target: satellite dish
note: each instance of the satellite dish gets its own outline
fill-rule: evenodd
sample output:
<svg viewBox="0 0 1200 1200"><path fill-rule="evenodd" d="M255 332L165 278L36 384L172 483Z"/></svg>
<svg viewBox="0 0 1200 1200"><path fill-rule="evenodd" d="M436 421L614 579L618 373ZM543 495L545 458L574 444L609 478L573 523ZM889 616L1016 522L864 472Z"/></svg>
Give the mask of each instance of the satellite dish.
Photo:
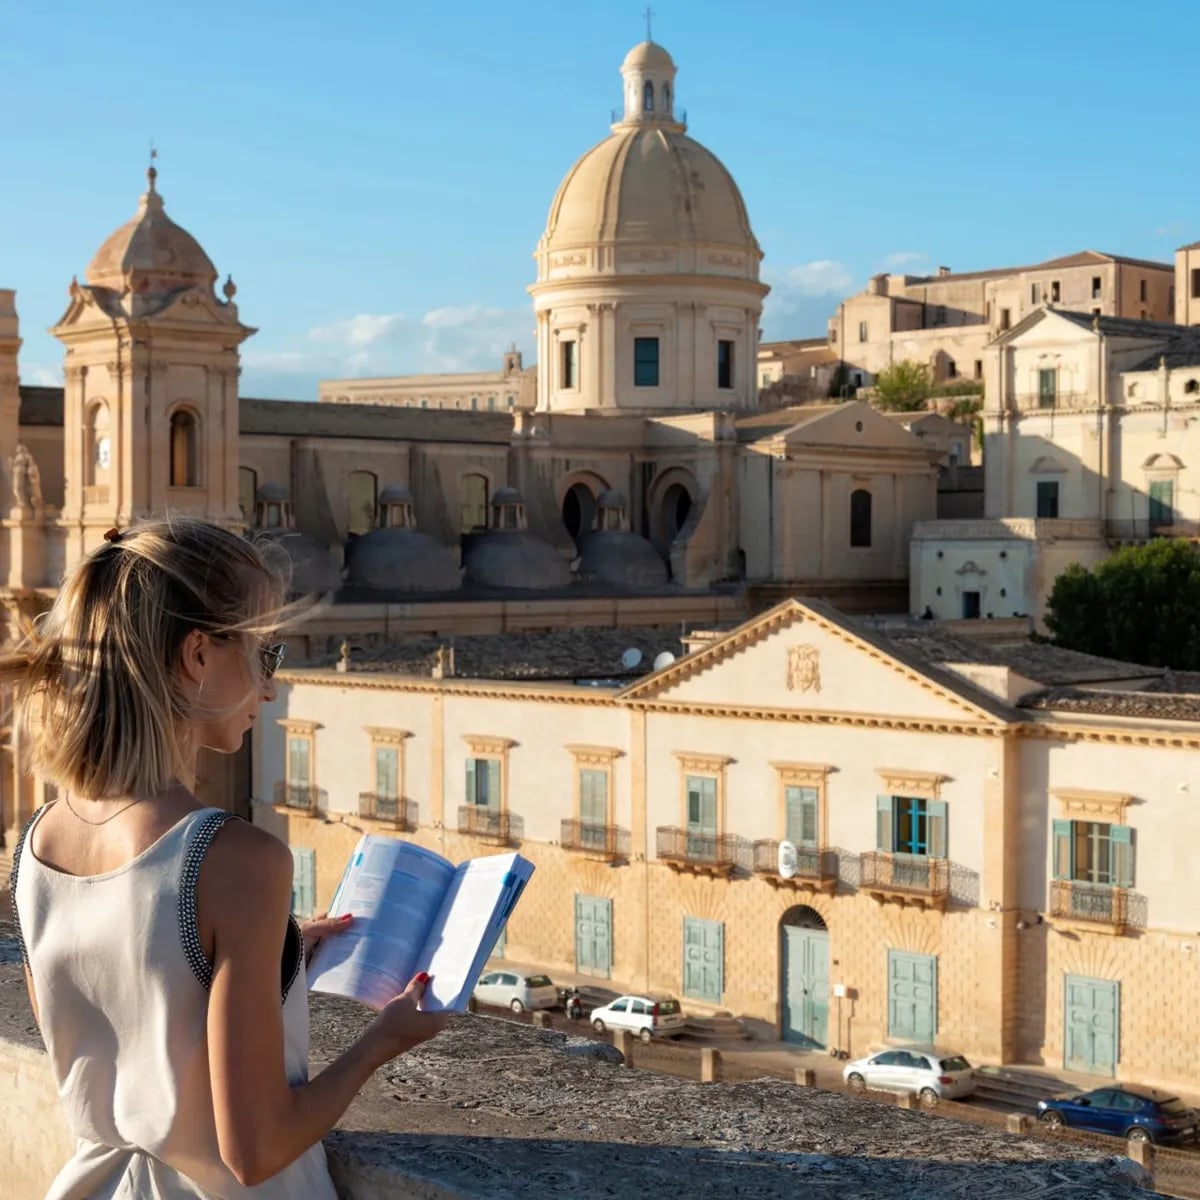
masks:
<svg viewBox="0 0 1200 1200"><path fill-rule="evenodd" d="M798 867L797 849L793 842L785 840L780 843L778 849L778 873L782 878L789 879L796 875Z"/></svg>
<svg viewBox="0 0 1200 1200"><path fill-rule="evenodd" d="M676 656L667 650L658 654L654 660L653 665L655 670L661 670L676 662Z"/></svg>
<svg viewBox="0 0 1200 1200"><path fill-rule="evenodd" d="M624 668L628 670L632 670L640 665L643 658L643 652L634 646L625 650L621 657L621 663Z"/></svg>

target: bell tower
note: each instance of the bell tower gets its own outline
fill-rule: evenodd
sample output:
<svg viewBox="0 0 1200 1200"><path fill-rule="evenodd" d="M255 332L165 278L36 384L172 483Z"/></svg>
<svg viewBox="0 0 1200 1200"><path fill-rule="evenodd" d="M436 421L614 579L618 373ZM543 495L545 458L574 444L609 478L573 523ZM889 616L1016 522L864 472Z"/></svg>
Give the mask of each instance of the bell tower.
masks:
<svg viewBox="0 0 1200 1200"><path fill-rule="evenodd" d="M105 530L154 515L180 513L241 525L237 477L239 346L256 331L240 323L232 280L227 278L219 300L214 290L218 273L198 242L166 215L153 164L135 216L109 236L86 269L85 282L71 281L67 311L51 331L65 346L64 445L65 494L60 523L67 567L99 544Z"/></svg>

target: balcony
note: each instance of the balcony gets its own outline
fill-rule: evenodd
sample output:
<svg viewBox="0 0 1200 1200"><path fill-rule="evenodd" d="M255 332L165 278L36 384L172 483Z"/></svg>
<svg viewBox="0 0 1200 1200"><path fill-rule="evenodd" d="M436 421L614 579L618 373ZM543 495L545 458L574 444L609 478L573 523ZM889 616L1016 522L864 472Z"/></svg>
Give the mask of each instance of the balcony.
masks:
<svg viewBox="0 0 1200 1200"><path fill-rule="evenodd" d="M616 826L591 823L565 818L561 824L560 841L563 849L603 861L611 862L628 857L628 835Z"/></svg>
<svg viewBox="0 0 1200 1200"><path fill-rule="evenodd" d="M1077 411L1096 407L1096 400L1088 392L1060 391L1044 395L1038 392L1007 393L1006 397L1008 409L1031 413L1036 412L1052 413L1056 411L1072 410Z"/></svg>
<svg viewBox="0 0 1200 1200"><path fill-rule="evenodd" d="M281 781L275 784L274 793L274 803L277 808L304 814L314 815L328 807L328 795L327 790L313 786L297 784Z"/></svg>
<svg viewBox="0 0 1200 1200"><path fill-rule="evenodd" d="M1057 880L1051 882L1050 916L1068 924L1076 924L1094 931L1120 935L1136 924L1132 917L1131 893L1128 889L1079 881Z"/></svg>
<svg viewBox="0 0 1200 1200"><path fill-rule="evenodd" d="M796 847L797 870L794 876L785 877L780 874L778 868L779 842L774 840L758 840L753 845L753 870L755 875L764 879L775 887L783 887L831 893L837 888L838 863L836 851L811 848Z"/></svg>
<svg viewBox="0 0 1200 1200"><path fill-rule="evenodd" d="M920 907L944 910L948 904L950 887L950 864L948 859L937 859L916 855L871 852L860 855L860 888L878 901L913 905Z"/></svg>
<svg viewBox="0 0 1200 1200"><path fill-rule="evenodd" d="M105 485L93 485L83 487L83 501L85 506L102 506L109 504L109 487Z"/></svg>
<svg viewBox="0 0 1200 1200"><path fill-rule="evenodd" d="M510 824L510 816L508 812L479 805L461 805L458 810L458 832L485 841L508 845L511 837Z"/></svg>
<svg viewBox="0 0 1200 1200"><path fill-rule="evenodd" d="M358 814L361 819L380 822L397 831L412 832L416 827L416 805L400 797L369 792L359 793Z"/></svg>
<svg viewBox="0 0 1200 1200"><path fill-rule="evenodd" d="M725 877L732 873L736 865L736 839L734 835L698 832L672 827L659 827L657 831L656 848L658 859L677 871L715 875Z"/></svg>

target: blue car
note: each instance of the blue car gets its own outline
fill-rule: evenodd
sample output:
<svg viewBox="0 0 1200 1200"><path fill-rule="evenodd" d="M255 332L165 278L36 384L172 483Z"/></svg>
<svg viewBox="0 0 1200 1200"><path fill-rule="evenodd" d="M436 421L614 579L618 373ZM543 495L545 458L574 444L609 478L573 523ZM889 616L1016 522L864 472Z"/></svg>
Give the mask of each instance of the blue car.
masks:
<svg viewBox="0 0 1200 1200"><path fill-rule="evenodd" d="M1146 1087L1123 1084L1096 1089L1081 1095L1038 1101L1039 1121L1051 1129L1067 1127L1145 1142L1173 1143L1195 1139L1200 1118L1196 1111L1169 1093Z"/></svg>

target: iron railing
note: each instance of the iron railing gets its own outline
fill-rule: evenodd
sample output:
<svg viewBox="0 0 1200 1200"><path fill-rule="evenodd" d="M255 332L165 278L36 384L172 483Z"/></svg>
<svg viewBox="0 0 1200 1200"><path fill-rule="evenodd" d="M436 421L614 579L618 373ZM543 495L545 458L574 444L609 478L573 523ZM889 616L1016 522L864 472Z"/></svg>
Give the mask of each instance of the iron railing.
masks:
<svg viewBox="0 0 1200 1200"><path fill-rule="evenodd" d="M1093 922L1098 924L1122 927L1130 923L1129 890L1122 888L1079 881L1056 880L1051 882L1050 916Z"/></svg>
<svg viewBox="0 0 1200 1200"><path fill-rule="evenodd" d="M326 790L315 786L296 784L285 781L280 781L275 784L274 793L274 802L276 806L304 812L313 813L327 808L328 795Z"/></svg>
<svg viewBox="0 0 1200 1200"><path fill-rule="evenodd" d="M736 839L735 835L696 831L674 827L658 827L656 841L657 857L662 860L681 864L721 868L732 868L736 862Z"/></svg>
<svg viewBox="0 0 1200 1200"><path fill-rule="evenodd" d="M900 853L867 852L860 856L861 887L888 893L933 899L943 899L950 894L950 860Z"/></svg>
<svg viewBox="0 0 1200 1200"><path fill-rule="evenodd" d="M626 852L623 843L622 830L612 825L587 822L571 819L564 819L561 824L560 842L564 849L612 858L623 857Z"/></svg>
<svg viewBox="0 0 1200 1200"><path fill-rule="evenodd" d="M363 819L391 823L397 830L410 831L416 827L411 815L409 803L402 797L371 792L361 792L359 796L358 815Z"/></svg>
<svg viewBox="0 0 1200 1200"><path fill-rule="evenodd" d="M795 878L820 882L836 879L838 871L837 855L834 851L796 846L796 869ZM753 869L756 874L779 877L779 840L758 840L753 845Z"/></svg>
<svg viewBox="0 0 1200 1200"><path fill-rule="evenodd" d="M461 805L458 810L458 832L487 840L507 843L510 839L510 816L508 812L479 805Z"/></svg>

